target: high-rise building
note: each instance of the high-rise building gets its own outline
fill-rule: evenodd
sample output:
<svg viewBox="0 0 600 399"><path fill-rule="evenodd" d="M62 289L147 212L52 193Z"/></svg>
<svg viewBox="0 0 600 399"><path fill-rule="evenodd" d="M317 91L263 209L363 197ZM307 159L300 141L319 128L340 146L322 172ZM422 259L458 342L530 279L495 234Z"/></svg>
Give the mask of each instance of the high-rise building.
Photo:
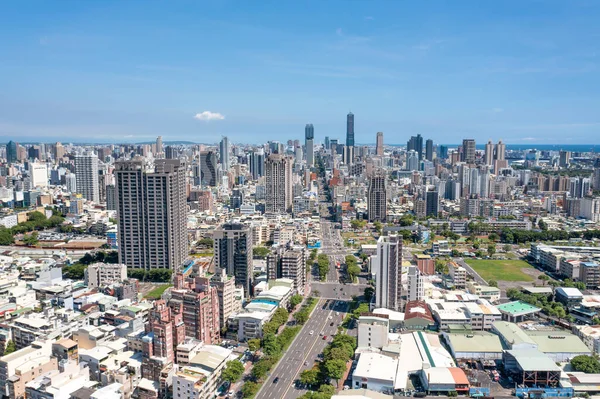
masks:
<svg viewBox="0 0 600 399"><path fill-rule="evenodd" d="M314 166L314 128L312 124L307 124L305 128L305 141L306 155L307 167L310 168Z"/></svg>
<svg viewBox="0 0 600 399"><path fill-rule="evenodd" d="M424 280L422 274L417 266L409 266L407 275L408 277L408 282L407 289L408 287L407 298L408 301L414 301L423 299L424 295Z"/></svg>
<svg viewBox="0 0 600 399"><path fill-rule="evenodd" d="M99 199L98 156L95 153L86 151L82 154L78 154L75 158L75 169L77 181L76 185L78 192L87 200L98 203Z"/></svg>
<svg viewBox="0 0 600 399"><path fill-rule="evenodd" d="M376 155L381 156L385 155L384 154L384 139L383 132L377 132L376 139Z"/></svg>
<svg viewBox="0 0 600 399"><path fill-rule="evenodd" d="M505 160L506 146L502 141L503 140L499 140L498 144L496 146L495 153L495 157L494 159L498 161L503 161Z"/></svg>
<svg viewBox="0 0 600 399"><path fill-rule="evenodd" d="M223 172L224 171L228 171L231 165L230 164L230 146L229 142L228 137L224 136L221 141L220 144L220 158Z"/></svg>
<svg viewBox="0 0 600 399"><path fill-rule="evenodd" d="M349 146L345 145L344 147L343 145L343 155L344 163L350 168L354 161L354 146Z"/></svg>
<svg viewBox="0 0 600 399"><path fill-rule="evenodd" d="M354 121L354 114L351 112L347 114L347 121L346 142L346 146L353 147L354 147L355 143Z"/></svg>
<svg viewBox="0 0 600 399"><path fill-rule="evenodd" d="M282 214L287 212L291 212L293 202L292 179L292 163L291 159L281 154L270 154L266 161L265 168L266 195L265 212L272 214Z"/></svg>
<svg viewBox="0 0 600 399"><path fill-rule="evenodd" d="M156 140L156 155L159 155L163 153L163 147L162 136L158 136Z"/></svg>
<svg viewBox="0 0 600 399"><path fill-rule="evenodd" d="M185 177L186 173L185 164L179 160L155 160L154 169L147 168L142 158L126 161L115 162L116 198L118 220L119 260L130 267L143 269L164 268L177 271L188 257L186 197Z"/></svg>
<svg viewBox="0 0 600 399"><path fill-rule="evenodd" d="M494 155L494 146L491 140L489 140L487 144L485 146L485 153L484 155L485 165L491 166L493 165Z"/></svg>
<svg viewBox="0 0 600 399"><path fill-rule="evenodd" d="M33 187L47 187L48 183L48 174L47 165L44 163L29 163L29 170L31 178L31 182Z"/></svg>
<svg viewBox="0 0 600 399"><path fill-rule="evenodd" d="M426 142L425 149L426 147L426 152L425 159L430 162L433 161L433 140L431 139L427 139Z"/></svg>
<svg viewBox="0 0 600 399"><path fill-rule="evenodd" d="M12 163L17 162L18 156L18 150L19 144L11 140L6 145L6 156L8 164Z"/></svg>
<svg viewBox="0 0 600 399"><path fill-rule="evenodd" d="M225 223L219 228L215 229L213 234L214 246L214 259L215 267L225 269L228 275L235 277L235 282L243 287L246 295L250 295L253 284L252 253L253 245L251 229L243 224L237 223Z"/></svg>
<svg viewBox="0 0 600 399"><path fill-rule="evenodd" d="M250 161L250 172L252 175L254 180L256 180L264 175L265 160L265 156L264 149L260 148L251 154Z"/></svg>
<svg viewBox="0 0 600 399"><path fill-rule="evenodd" d="M419 168L419 160L418 156L419 156L416 150L409 150L407 153L406 169L407 171L411 171L418 170Z"/></svg>
<svg viewBox="0 0 600 399"><path fill-rule="evenodd" d="M426 196L426 206L425 215L428 216L432 216L437 217L439 212L439 195L437 191L427 191Z"/></svg>
<svg viewBox="0 0 600 399"><path fill-rule="evenodd" d="M375 261L376 279L376 307L390 309L396 311L401 311L402 279L402 239L396 235L382 236L379 237L377 244L377 253Z"/></svg>
<svg viewBox="0 0 600 399"><path fill-rule="evenodd" d="M216 155L214 151L201 151L200 154L200 184L204 186L217 187L217 159Z"/></svg>
<svg viewBox="0 0 600 399"><path fill-rule="evenodd" d="M329 150L330 146L330 141L329 136L325 136L324 143L325 149L328 150Z"/></svg>
<svg viewBox="0 0 600 399"><path fill-rule="evenodd" d="M386 220L387 214L386 176L385 173L379 172L370 177L367 192L367 204L368 220L371 222L378 221L382 222Z"/></svg>
<svg viewBox="0 0 600 399"><path fill-rule="evenodd" d="M65 184L69 193L73 194L77 193L77 181L76 176L74 173L70 173L65 175Z"/></svg>
<svg viewBox="0 0 600 399"><path fill-rule="evenodd" d="M216 287L219 304L219 322L220 328L226 327L227 320L231 314L239 310L234 299L235 283L235 278L232 276L228 276L225 269L219 268L215 272L211 279L211 286ZM241 303L239 303L240 307Z"/></svg>
<svg viewBox="0 0 600 399"><path fill-rule="evenodd" d="M409 151L413 150L417 152L419 162L422 158L423 144L423 139L419 133L417 136L411 136L410 140L407 143L407 151Z"/></svg>
<svg viewBox="0 0 600 399"><path fill-rule="evenodd" d="M177 159L179 156L179 152L177 148L177 147L169 145L165 147L165 158L168 159Z"/></svg>
<svg viewBox="0 0 600 399"><path fill-rule="evenodd" d="M476 143L474 139L463 139L462 150L462 161L468 163L475 163L476 147Z"/></svg>
<svg viewBox="0 0 600 399"><path fill-rule="evenodd" d="M143 354L144 359L149 359L154 357L163 358L172 363L175 359L176 347L185 340L185 326L181 312L173 312L164 300L158 300L153 302L153 308L150 310L147 324L145 326L146 333L153 333L146 336L148 337L143 344Z"/></svg>
<svg viewBox="0 0 600 399"><path fill-rule="evenodd" d="M285 251L281 257L281 277L292 279L294 282L294 288L300 295L304 295L306 283L306 255L304 247L298 247Z"/></svg>
<svg viewBox="0 0 600 399"><path fill-rule="evenodd" d="M439 158L444 159L448 158L448 147L445 145L440 145L439 148Z"/></svg>
<svg viewBox="0 0 600 399"><path fill-rule="evenodd" d="M561 150L559 153L559 167L562 168L568 168L570 164L571 155L571 151L567 151Z"/></svg>
<svg viewBox="0 0 600 399"><path fill-rule="evenodd" d="M52 147L53 151L53 154L52 154L55 161L62 159L65 153L65 150L63 145L59 142L58 142Z"/></svg>

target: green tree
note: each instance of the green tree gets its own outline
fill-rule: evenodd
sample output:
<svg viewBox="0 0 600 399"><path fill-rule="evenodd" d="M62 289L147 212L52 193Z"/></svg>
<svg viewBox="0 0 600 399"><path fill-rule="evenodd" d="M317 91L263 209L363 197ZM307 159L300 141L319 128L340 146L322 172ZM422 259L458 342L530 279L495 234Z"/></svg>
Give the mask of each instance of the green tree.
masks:
<svg viewBox="0 0 600 399"><path fill-rule="evenodd" d="M490 287L496 287L497 289L498 285L498 284L496 280L490 280L489 279L488 284Z"/></svg>
<svg viewBox="0 0 600 399"><path fill-rule="evenodd" d="M260 387L261 386L257 383L252 381L247 381L243 386L241 390L243 398L250 398L254 396L258 391Z"/></svg>
<svg viewBox="0 0 600 399"><path fill-rule="evenodd" d="M254 258L264 259L270 252L271 251L267 248L262 246L258 246L253 248L253 254Z"/></svg>
<svg viewBox="0 0 600 399"><path fill-rule="evenodd" d="M332 347L328 350L326 355L324 356L325 360L341 360L345 362L349 360L350 356L348 356L348 352L343 347L335 346L337 347Z"/></svg>
<svg viewBox="0 0 600 399"><path fill-rule="evenodd" d="M437 258L435 261L435 271L440 274L447 274L449 273L448 262L446 259L441 258Z"/></svg>
<svg viewBox="0 0 600 399"><path fill-rule="evenodd" d="M496 246L493 244L489 244L487 248L488 255L489 257L493 257L493 256L496 252Z"/></svg>
<svg viewBox="0 0 600 399"><path fill-rule="evenodd" d="M318 385L321 382L320 378L320 374L318 370L319 369L313 368L311 369L305 370L301 372L300 377L300 382L305 385L311 387Z"/></svg>
<svg viewBox="0 0 600 399"><path fill-rule="evenodd" d="M302 302L303 298L301 295L295 294L297 295L293 295L290 299L290 303L289 301L291 307L294 308L299 304Z"/></svg>
<svg viewBox="0 0 600 399"><path fill-rule="evenodd" d="M542 274L538 276L538 281L539 279L542 283L542 285L546 285L544 284L550 279L547 275L543 274Z"/></svg>
<svg viewBox="0 0 600 399"><path fill-rule="evenodd" d="M249 350L253 352L257 351L260 349L261 345L260 339L256 338L252 338L254 339L249 339L247 343L248 343Z"/></svg>
<svg viewBox="0 0 600 399"><path fill-rule="evenodd" d="M497 241L501 238L500 237L497 233L493 232L488 235L488 239L491 241Z"/></svg>
<svg viewBox="0 0 600 399"><path fill-rule="evenodd" d="M342 360L337 359L333 360L326 360L323 366L324 374L329 378L333 379L337 381L342 378L346 369L346 363Z"/></svg>
<svg viewBox="0 0 600 399"><path fill-rule="evenodd" d="M375 293L375 289L374 288L369 286L370 287L366 287L364 291L364 298L367 303L370 303Z"/></svg>
<svg viewBox="0 0 600 399"><path fill-rule="evenodd" d="M207 248L212 248L214 243L214 241L210 238L205 237L205 238L200 239L197 244L200 246Z"/></svg>
<svg viewBox="0 0 600 399"><path fill-rule="evenodd" d="M236 360L232 360L227 362L225 367L222 371L221 378L226 381L233 383L239 380L243 374L244 370L244 366L240 361Z"/></svg>
<svg viewBox="0 0 600 399"><path fill-rule="evenodd" d="M456 257L460 256L460 251L459 251L456 249L452 249L451 254L452 257Z"/></svg>
<svg viewBox="0 0 600 399"><path fill-rule="evenodd" d="M595 358L591 356L584 355L580 355L574 357L571 361L571 365L574 370L583 372L588 373L596 374L600 373L600 362Z"/></svg>
<svg viewBox="0 0 600 399"><path fill-rule="evenodd" d="M33 232L33 233L26 235L23 238L23 243L28 246L34 246L38 244L39 243L38 234L37 232Z"/></svg>
<svg viewBox="0 0 600 399"><path fill-rule="evenodd" d="M14 237L12 232L8 229L3 226L0 226L0 245L4 245L4 246L8 245L12 245L14 242Z"/></svg>
<svg viewBox="0 0 600 399"><path fill-rule="evenodd" d="M4 355L7 355L12 353L16 351L17 350L16 345L13 340L9 340L6 345L6 347L4 351Z"/></svg>
<svg viewBox="0 0 600 399"><path fill-rule="evenodd" d="M322 384L319 388L319 393L325 395L327 399L330 399L335 393L335 389L332 385L326 384Z"/></svg>
<svg viewBox="0 0 600 399"><path fill-rule="evenodd" d="M301 325L305 324L308 319L309 315L308 312L301 310L299 311L297 311L294 315L294 317L297 323Z"/></svg>
<svg viewBox="0 0 600 399"><path fill-rule="evenodd" d="M548 230L548 226L546 222L545 223L543 219L540 219L538 223L538 225L539 229L543 231L547 231Z"/></svg>
<svg viewBox="0 0 600 399"><path fill-rule="evenodd" d="M376 231L380 234L382 233L383 224L379 221L375 221L373 224Z"/></svg>
<svg viewBox="0 0 600 399"><path fill-rule="evenodd" d="M262 345L265 353L270 356L274 356L279 354L281 350L281 348L278 341L276 336L274 334L270 333L266 333L263 338Z"/></svg>
<svg viewBox="0 0 600 399"><path fill-rule="evenodd" d="M28 215L28 221L33 222L41 222L47 220L46 215L38 211L33 211L35 212L30 212Z"/></svg>

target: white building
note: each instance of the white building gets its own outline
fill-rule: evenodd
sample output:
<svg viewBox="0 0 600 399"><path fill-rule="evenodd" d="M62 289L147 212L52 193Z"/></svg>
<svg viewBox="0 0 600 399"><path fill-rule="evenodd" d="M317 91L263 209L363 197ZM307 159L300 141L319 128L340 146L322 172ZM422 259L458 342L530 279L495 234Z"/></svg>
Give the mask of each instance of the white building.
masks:
<svg viewBox="0 0 600 399"><path fill-rule="evenodd" d="M83 195L83 197L89 201L99 202L99 187L98 158L96 154L92 152L87 152L77 155L75 158L76 180L77 192Z"/></svg>
<svg viewBox="0 0 600 399"><path fill-rule="evenodd" d="M596 223L600 221L600 197L585 197L581 199L580 212L580 216L592 221Z"/></svg>
<svg viewBox="0 0 600 399"><path fill-rule="evenodd" d="M454 284L455 288L466 288L466 278L467 274L465 269L461 266L453 262L448 263L450 275Z"/></svg>
<svg viewBox="0 0 600 399"><path fill-rule="evenodd" d="M396 235L380 236L377 243L377 263L375 271L376 287L376 307L382 307L397 311L401 311L401 290L402 286L401 282L402 248L402 240Z"/></svg>
<svg viewBox="0 0 600 399"><path fill-rule="evenodd" d="M46 164L34 163L30 163L29 169L31 176L32 187L47 187L48 183L48 172Z"/></svg>
<svg viewBox="0 0 600 399"><path fill-rule="evenodd" d="M232 351L218 346L210 345L205 345L192 359L189 366L181 367L173 376L173 399L201 399L214 397L220 381L221 373L227 362L235 358Z"/></svg>
<svg viewBox="0 0 600 399"><path fill-rule="evenodd" d="M85 270L84 276L86 285L90 288L95 288L121 282L127 279L127 266L124 264L117 264L95 263L89 265Z"/></svg>
<svg viewBox="0 0 600 399"><path fill-rule="evenodd" d="M388 344L389 320L387 315L371 314L369 315L360 316L358 320L358 347L360 348L364 347L371 348L382 348Z"/></svg>
<svg viewBox="0 0 600 399"><path fill-rule="evenodd" d="M422 274L416 266L410 266L408 269L408 291L407 295L408 301L412 301L419 300L423 299L424 295L424 281Z"/></svg>

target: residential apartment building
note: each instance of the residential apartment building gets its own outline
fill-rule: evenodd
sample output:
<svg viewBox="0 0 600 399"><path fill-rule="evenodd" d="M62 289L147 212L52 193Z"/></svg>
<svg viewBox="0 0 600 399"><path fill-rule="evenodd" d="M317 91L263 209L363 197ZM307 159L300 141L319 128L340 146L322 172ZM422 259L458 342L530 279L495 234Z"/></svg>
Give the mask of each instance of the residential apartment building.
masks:
<svg viewBox="0 0 600 399"><path fill-rule="evenodd" d="M385 308L397 311L401 311L401 293L402 289L401 278L402 273L401 269L402 261L402 239L395 235L380 236L377 243L377 251L375 268L376 276L376 307L381 308Z"/></svg>
<svg viewBox="0 0 600 399"><path fill-rule="evenodd" d="M123 264L94 263L90 265L85 269L84 276L84 280L87 287L92 289L108 285L115 283L119 283L127 279L127 265Z"/></svg>
<svg viewBox="0 0 600 399"><path fill-rule="evenodd" d="M246 295L250 295L253 284L252 255L253 242L251 229L247 226L239 223L225 223L219 228L215 229L213 233L214 247L214 263L216 268L220 268L226 270L227 274L235 277L235 282L243 287Z"/></svg>

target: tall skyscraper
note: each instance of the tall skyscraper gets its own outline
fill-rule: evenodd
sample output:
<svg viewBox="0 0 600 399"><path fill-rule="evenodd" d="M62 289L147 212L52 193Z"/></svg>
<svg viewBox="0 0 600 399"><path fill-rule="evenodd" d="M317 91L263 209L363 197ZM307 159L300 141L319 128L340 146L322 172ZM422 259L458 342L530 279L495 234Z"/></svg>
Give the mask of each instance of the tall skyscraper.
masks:
<svg viewBox="0 0 600 399"><path fill-rule="evenodd" d="M426 206L425 215L427 216L431 216L438 217L439 209L439 193L436 191L427 191L426 196Z"/></svg>
<svg viewBox="0 0 600 399"><path fill-rule="evenodd" d="M422 274L417 266L410 266L407 273L408 279L408 284L407 301L414 301L423 299L424 295L424 280Z"/></svg>
<svg viewBox="0 0 600 399"><path fill-rule="evenodd" d="M18 143L15 142L11 140L6 145L6 154L7 160L9 164L12 163L16 162L18 158Z"/></svg>
<svg viewBox="0 0 600 399"><path fill-rule="evenodd" d="M445 159L448 158L448 147L445 145L440 145L439 148L439 156L441 159Z"/></svg>
<svg viewBox="0 0 600 399"><path fill-rule="evenodd" d="M235 282L243 287L246 296L250 295L253 284L252 253L253 245L252 236L252 232L250 228L240 223L225 223L214 231L213 236L214 244L214 258L215 268L220 268L225 270L228 275L235 277Z"/></svg>
<svg viewBox="0 0 600 399"><path fill-rule="evenodd" d="M290 158L280 154L271 154L267 159L265 165L266 200L265 209L265 213L276 214L282 214L287 212L291 212L293 203L292 180L292 162Z"/></svg>
<svg viewBox="0 0 600 399"><path fill-rule="evenodd" d="M96 154L90 151L87 151L82 154L78 154L75 158L76 185L78 192L86 199L98 203L99 201L99 195L98 158Z"/></svg>
<svg viewBox="0 0 600 399"><path fill-rule="evenodd" d="M200 184L204 186L209 186L213 187L217 186L217 158L215 152L211 151L201 151L200 154Z"/></svg>
<svg viewBox="0 0 600 399"><path fill-rule="evenodd" d="M324 142L324 146L326 150L329 150L330 146L330 141L329 136L325 136Z"/></svg>
<svg viewBox="0 0 600 399"><path fill-rule="evenodd" d="M387 206L386 183L386 174L378 170L369 180L367 195L367 205L368 219L370 222L377 221L385 221L387 216Z"/></svg>
<svg viewBox="0 0 600 399"><path fill-rule="evenodd" d="M156 140L156 149L155 158L161 158L163 155L163 149L162 136L158 136Z"/></svg>
<svg viewBox="0 0 600 399"><path fill-rule="evenodd" d="M265 153L263 148L259 148L251 154L250 161L250 172L255 180L264 175L265 159Z"/></svg>
<svg viewBox="0 0 600 399"><path fill-rule="evenodd" d="M229 142L228 137L224 136L221 141L220 144L220 157L223 171L228 171L231 165L230 162L230 146Z"/></svg>
<svg viewBox="0 0 600 399"><path fill-rule="evenodd" d="M307 124L305 128L305 139L306 155L307 167L310 168L314 165L314 128L312 124Z"/></svg>
<svg viewBox="0 0 600 399"><path fill-rule="evenodd" d="M402 311L401 301L402 289L402 239L396 235L382 236L379 237L377 244L377 251L375 269L376 267L376 307L390 309L396 311Z"/></svg>
<svg viewBox="0 0 600 399"><path fill-rule="evenodd" d="M485 160L485 165L491 166L493 165L494 155L494 146L491 140L489 140L487 144L485 146L485 152L484 156Z"/></svg>
<svg viewBox="0 0 600 399"><path fill-rule="evenodd" d="M383 132L377 132L376 139L376 155L381 156L385 155L384 154Z"/></svg>
<svg viewBox="0 0 600 399"><path fill-rule="evenodd" d="M499 140L498 144L496 146L495 156L495 160L502 161L506 160L505 159L506 145L501 141L503 140Z"/></svg>
<svg viewBox="0 0 600 399"><path fill-rule="evenodd" d="M115 165L116 195L119 235L119 261L129 267L146 269L159 268L178 270L187 258L188 254L186 197L185 177L186 173L185 164L179 160L155 160L154 169L147 168L142 158L126 161L117 161Z"/></svg>
<svg viewBox="0 0 600 399"><path fill-rule="evenodd" d="M475 163L476 145L476 143L474 139L463 139L462 150L462 161L468 163Z"/></svg>
<svg viewBox="0 0 600 399"><path fill-rule="evenodd" d="M346 146L354 147L355 143L354 121L354 114L351 112L347 114L347 121L346 142Z"/></svg>
<svg viewBox="0 0 600 399"><path fill-rule="evenodd" d="M433 161L433 140L431 139L427 139L426 142L426 152L425 159L428 161Z"/></svg>
<svg viewBox="0 0 600 399"><path fill-rule="evenodd" d="M568 151L561 150L559 153L559 167L564 168L565 168L569 167L570 163L571 153L572 152Z"/></svg>
<svg viewBox="0 0 600 399"><path fill-rule="evenodd" d="M419 168L419 163L418 154L415 150L411 150L407 152L406 170L411 171L420 169Z"/></svg>
<svg viewBox="0 0 600 399"><path fill-rule="evenodd" d="M59 160L60 158L61 160L65 153L65 151L64 147L59 141L52 146L53 154L52 154L55 161Z"/></svg>
<svg viewBox="0 0 600 399"><path fill-rule="evenodd" d="M407 151L409 151L413 150L417 152L419 162L422 158L423 144L423 139L419 133L417 136L411 136L410 140L407 143Z"/></svg>
<svg viewBox="0 0 600 399"><path fill-rule="evenodd" d="M304 295L306 283L306 251L304 246L300 246L287 250L281 257L281 278L288 278L294 281L294 288L299 294Z"/></svg>

